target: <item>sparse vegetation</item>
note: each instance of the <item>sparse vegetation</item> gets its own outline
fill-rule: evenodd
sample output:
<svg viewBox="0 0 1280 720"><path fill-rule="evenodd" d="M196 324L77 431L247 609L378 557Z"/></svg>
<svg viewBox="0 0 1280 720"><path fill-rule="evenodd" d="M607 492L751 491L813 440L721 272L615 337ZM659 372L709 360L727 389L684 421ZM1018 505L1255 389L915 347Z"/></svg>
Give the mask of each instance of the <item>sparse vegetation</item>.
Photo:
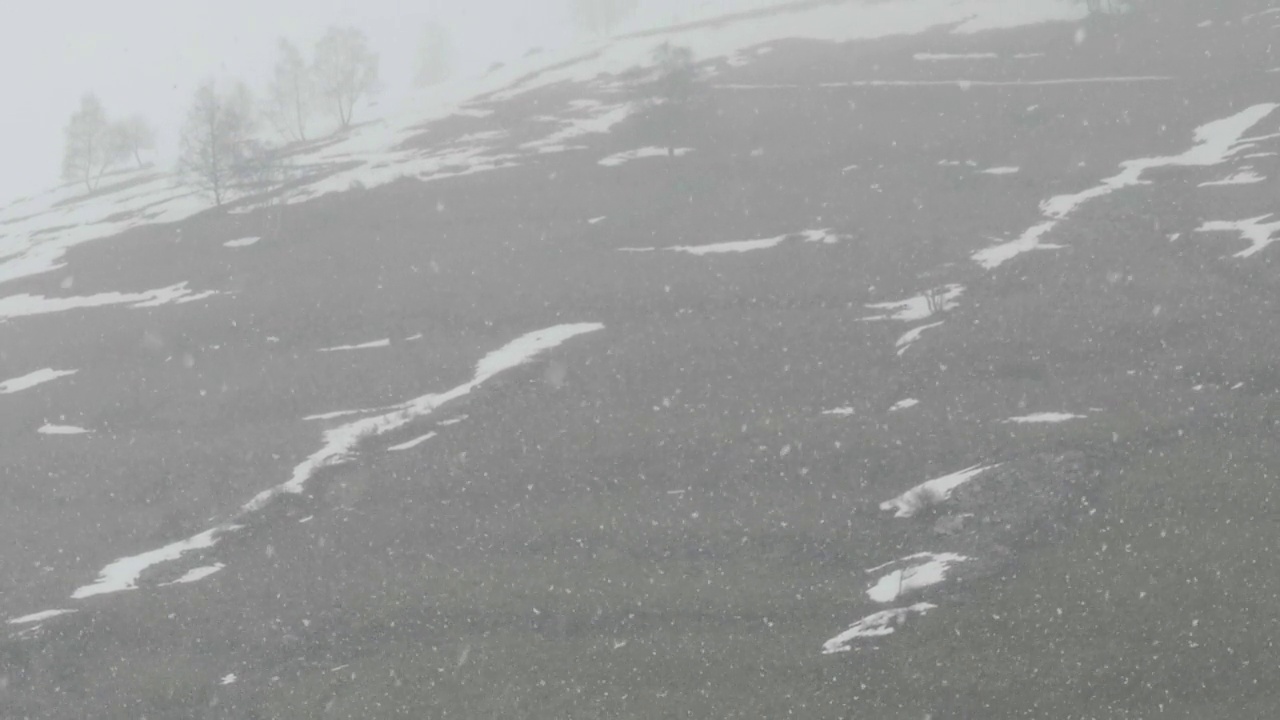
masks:
<svg viewBox="0 0 1280 720"><path fill-rule="evenodd" d="M255 182L259 172L270 160L269 148L253 141L252 134L255 128L252 98L247 87L241 82L225 93L220 93L213 81L206 81L196 92L181 137L180 169L189 180L210 194L217 206L221 206L233 190Z"/></svg>
<svg viewBox="0 0 1280 720"><path fill-rule="evenodd" d="M312 70L296 46L286 39L282 38L278 40L277 59L267 97L267 114L271 122L283 136L300 141L307 141L307 125L317 100L316 85Z"/></svg>
<svg viewBox="0 0 1280 720"><path fill-rule="evenodd" d="M949 290L946 286L941 287L937 287L926 290L923 295L925 299L929 315L932 316L942 313L947 309L947 302Z"/></svg>
<svg viewBox="0 0 1280 720"><path fill-rule="evenodd" d="M102 105L95 94L87 94L82 97L79 109L73 114L64 131L65 140L62 173L64 179L73 182L82 182L88 191L93 191L108 168L122 159L126 151L119 134L109 121Z"/></svg>
<svg viewBox="0 0 1280 720"><path fill-rule="evenodd" d="M116 140L119 144L119 152L124 156L131 156L135 161L138 168L144 167L142 151L147 150L154 150L156 146L156 136L154 128L140 115L134 115L115 124L113 130Z"/></svg>
<svg viewBox="0 0 1280 720"><path fill-rule="evenodd" d="M378 58L368 47L367 38L361 30L353 27L334 27L329 29L316 45L313 61L316 87L321 99L334 111L341 128L348 128L352 124L355 103L377 91L378 85Z"/></svg>

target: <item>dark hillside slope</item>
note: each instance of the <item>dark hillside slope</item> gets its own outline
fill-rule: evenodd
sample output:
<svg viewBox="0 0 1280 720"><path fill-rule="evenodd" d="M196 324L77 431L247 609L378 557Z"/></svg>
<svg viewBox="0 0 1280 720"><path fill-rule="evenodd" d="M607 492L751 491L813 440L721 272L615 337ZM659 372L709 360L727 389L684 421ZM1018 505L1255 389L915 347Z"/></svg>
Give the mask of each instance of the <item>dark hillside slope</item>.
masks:
<svg viewBox="0 0 1280 720"><path fill-rule="evenodd" d="M1269 44L1280 15L1260 3L1167 3L1138 15L957 34L951 26L842 44L782 37L744 53L709 58L674 144L691 152L601 165L600 160L666 142L645 109L600 119L637 93L613 74L497 92L444 119L414 123L383 156L370 150L361 185L332 156L300 154L319 179L283 204L204 212L68 247L64 266L0 284L0 379L48 368L78 372L0 396L1 599L11 620L0 643L0 718L763 717L846 718L1265 718L1277 703L1276 653L1280 363L1278 247L1268 247L1280 162L1280 77ZM40 300L174 286L204 296L29 314Z"/></svg>

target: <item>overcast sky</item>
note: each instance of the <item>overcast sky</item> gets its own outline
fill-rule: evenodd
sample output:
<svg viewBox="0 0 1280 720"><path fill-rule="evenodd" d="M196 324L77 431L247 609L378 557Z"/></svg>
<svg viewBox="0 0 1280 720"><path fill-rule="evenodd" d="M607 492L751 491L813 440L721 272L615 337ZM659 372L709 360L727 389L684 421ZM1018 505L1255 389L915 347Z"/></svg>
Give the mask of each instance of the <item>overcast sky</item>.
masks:
<svg viewBox="0 0 1280 720"><path fill-rule="evenodd" d="M63 128L84 92L95 91L112 117L143 114L160 130L161 160L172 163L177 133L194 88L206 77L242 78L260 93L273 66L277 37L288 37L307 52L328 25L349 24L363 29L380 56L382 81L389 91L403 90L411 83L418 41L428 21L436 19L453 33L458 73L477 73L495 61L520 56L533 46L550 48L583 41L569 19L568 0L184 0L53 0L26 2L7 1L0 33L0 93L6 104L0 141L0 203L46 189L59 181ZM642 8L628 26L647 27L745 7L761 6L778 0L641 0Z"/></svg>

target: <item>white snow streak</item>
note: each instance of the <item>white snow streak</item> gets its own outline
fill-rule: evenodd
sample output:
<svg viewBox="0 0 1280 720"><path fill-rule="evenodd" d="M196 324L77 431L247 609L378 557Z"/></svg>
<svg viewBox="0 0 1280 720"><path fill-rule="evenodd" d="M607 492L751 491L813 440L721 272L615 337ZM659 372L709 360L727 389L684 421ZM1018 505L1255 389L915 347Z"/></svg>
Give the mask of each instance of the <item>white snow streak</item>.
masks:
<svg viewBox="0 0 1280 720"><path fill-rule="evenodd" d="M78 600L99 595L135 589L137 581L146 570L155 565L179 559L188 552L204 549L214 546L218 541L218 536L241 528L237 525L222 525L205 531L184 540L172 543L163 547L136 555L122 558L107 565L100 572L97 580L74 591L71 597Z"/></svg>
<svg viewBox="0 0 1280 720"><path fill-rule="evenodd" d="M891 412L899 411L913 407L919 404L919 400L912 398L908 398L899 401L889 408L890 413Z"/></svg>
<svg viewBox="0 0 1280 720"><path fill-rule="evenodd" d="M910 330L904 334L896 341L895 346L899 356L903 355L920 337L925 332L931 329L936 328L944 324L942 321L917 327Z"/></svg>
<svg viewBox="0 0 1280 720"><path fill-rule="evenodd" d="M389 447L387 451L401 451L410 449L419 445L437 436L437 433L433 431L424 435L400 444Z"/></svg>
<svg viewBox="0 0 1280 720"><path fill-rule="evenodd" d="M28 624L40 622L51 618L73 613L78 611L72 609L54 609L34 613L8 620L6 624L15 625Z"/></svg>
<svg viewBox="0 0 1280 720"><path fill-rule="evenodd" d="M50 368L38 370L23 376L0 382L0 394L9 394L21 391L67 376L77 374L77 370L54 370Z"/></svg>
<svg viewBox="0 0 1280 720"><path fill-rule="evenodd" d="M699 256L713 254L742 253L776 247L789 239L796 239L808 243L833 244L839 242L840 237L827 228L818 230L805 230L795 234L780 235L775 237L751 240L733 241L703 245L687 246L673 246L661 248L640 248L634 247L618 248L622 252L652 252L658 250L680 252Z"/></svg>
<svg viewBox="0 0 1280 720"><path fill-rule="evenodd" d="M1020 167L1012 166L1000 166L990 168L980 171L982 174L997 175L1001 175L1014 174L1020 172Z"/></svg>
<svg viewBox="0 0 1280 720"><path fill-rule="evenodd" d="M1220 180L1210 181L1199 183L1198 187L1228 186L1254 184L1262 182L1267 179L1249 170L1242 170Z"/></svg>
<svg viewBox="0 0 1280 720"><path fill-rule="evenodd" d="M656 157L682 157L692 152L694 149L682 147L669 149L662 147L651 146L618 153L605 157L598 161L599 165L610 167L618 166L637 159Z"/></svg>
<svg viewBox="0 0 1280 720"><path fill-rule="evenodd" d="M1008 418L1003 423L1032 424L1059 423L1075 419L1083 419L1087 416L1077 414L1058 412L1042 412L1028 415Z"/></svg>
<svg viewBox="0 0 1280 720"><path fill-rule="evenodd" d="M49 435L78 435L91 433L90 431L81 427L46 423L36 431L39 433Z"/></svg>
<svg viewBox="0 0 1280 720"><path fill-rule="evenodd" d="M911 614L923 614L938 607L930 603L922 602L907 607L884 610L867 616L858 621L845 631L823 643L823 654L831 654L852 651L852 642L856 639L882 637L894 633L897 627L903 624Z"/></svg>
<svg viewBox="0 0 1280 720"><path fill-rule="evenodd" d="M39 295L21 294L0 298L0 320L89 308L116 305L125 305L135 308L150 308L172 303L181 304L207 298L216 292L193 293L187 289L186 282L163 288L136 293L110 292L87 296L77 296L54 298Z"/></svg>
<svg viewBox="0 0 1280 720"><path fill-rule="evenodd" d="M390 337L378 340L372 341L360 344L336 346L318 349L317 352L333 352L381 348L389 347L391 343Z"/></svg>
<svg viewBox="0 0 1280 720"><path fill-rule="evenodd" d="M917 53L913 55L913 59L920 61L940 61L963 60L988 59L997 59L1000 57L997 53L985 52L983 53Z"/></svg>
<svg viewBox="0 0 1280 720"><path fill-rule="evenodd" d="M901 564L905 565L881 577L866 593L872 601L879 603L888 603L893 602L906 595L945 581L950 565L971 559L965 556L953 553L936 553L925 552L912 555L890 564ZM923 562L906 563L923 559Z"/></svg>
<svg viewBox="0 0 1280 720"><path fill-rule="evenodd" d="M222 563L216 563L212 565L193 568L177 579L171 582L165 583L161 583L161 586L168 586L172 585L193 583L208 577L224 569L225 565Z"/></svg>
<svg viewBox="0 0 1280 720"><path fill-rule="evenodd" d="M974 254L971 259L988 269L992 269L1023 253L1038 249L1049 249L1061 247L1040 242L1042 238L1071 213L1086 203L1125 188L1147 183L1142 177L1147 170L1163 167L1213 166L1223 162L1240 149L1239 144L1244 133L1279 106L1273 103L1253 105L1229 117L1201 125L1194 133L1195 145L1179 155L1136 159L1121 163L1122 172L1103 180L1100 184L1075 194L1061 195L1049 199L1040 204L1045 220L1031 227L1015 240L987 248Z"/></svg>
<svg viewBox="0 0 1280 720"><path fill-rule="evenodd" d="M976 465L960 471L924 482L890 500L880 503L881 511L895 510L895 518L910 518L922 510L946 501L954 489L980 474L998 466L994 465L982 466Z"/></svg>
<svg viewBox="0 0 1280 720"><path fill-rule="evenodd" d="M1260 252L1276 240L1276 236L1280 231L1280 221L1263 224L1262 221L1272 217L1272 213L1262 216L1233 222L1221 221L1210 221L1203 224L1196 230L1200 232L1238 232L1242 238L1250 242L1250 247L1236 253L1232 257L1247 258Z"/></svg>
<svg viewBox="0 0 1280 720"><path fill-rule="evenodd" d="M255 244L262 239L259 237L247 237L233 240L223 243L224 247L233 248L238 248L247 247Z"/></svg>
<svg viewBox="0 0 1280 720"><path fill-rule="evenodd" d="M560 325L528 333L483 357L477 364L472 380L443 393L423 395L395 406L391 412L359 420L327 430L323 435L324 445L294 468L290 480L261 492L241 507L241 515L257 512L280 494L300 494L312 476L320 469L348 462L363 439L393 431L453 400L464 396L497 374L530 361L539 354L579 335L600 330L605 327L597 322ZM146 570L158 564L175 560L192 551L212 547L221 535L238 530L241 526L228 522L158 549L119 559L103 568L95 582L77 589L71 598L78 599L137 588L136 582Z"/></svg>

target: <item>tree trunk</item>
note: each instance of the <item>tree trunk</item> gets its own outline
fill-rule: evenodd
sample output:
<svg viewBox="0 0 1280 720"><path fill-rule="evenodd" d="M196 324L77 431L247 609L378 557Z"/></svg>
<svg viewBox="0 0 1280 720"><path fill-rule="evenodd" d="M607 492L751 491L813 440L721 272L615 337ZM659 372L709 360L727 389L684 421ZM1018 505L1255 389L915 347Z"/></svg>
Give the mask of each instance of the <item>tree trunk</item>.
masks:
<svg viewBox="0 0 1280 720"><path fill-rule="evenodd" d="M302 105L300 91L295 81L295 118L297 129L297 135L300 141L305 142L307 138L305 134L305 121L302 110Z"/></svg>

